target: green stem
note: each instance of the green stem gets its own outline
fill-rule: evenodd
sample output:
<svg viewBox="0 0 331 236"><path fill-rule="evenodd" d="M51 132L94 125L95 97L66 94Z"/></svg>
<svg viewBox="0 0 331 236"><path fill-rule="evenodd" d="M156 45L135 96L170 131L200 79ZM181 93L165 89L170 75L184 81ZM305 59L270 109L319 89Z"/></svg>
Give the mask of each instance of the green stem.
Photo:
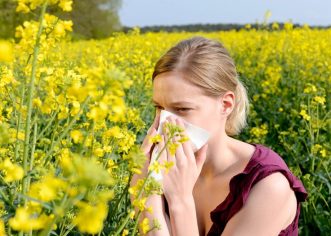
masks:
<svg viewBox="0 0 331 236"><path fill-rule="evenodd" d="M126 225L130 217L130 213L131 212L129 212L124 220L113 236L115 236L120 235L120 234ZM132 210L132 207L130 207L130 211Z"/></svg>
<svg viewBox="0 0 331 236"><path fill-rule="evenodd" d="M36 143L37 129L37 123L35 123L34 126L33 140L31 152L29 167L29 172L31 172L33 168L34 159L34 155ZM30 185L31 175L29 175L31 174L27 175L27 185L29 189Z"/></svg>
<svg viewBox="0 0 331 236"><path fill-rule="evenodd" d="M27 115L25 127L25 138L24 142L23 163L23 167L25 175L27 173L28 163L28 159L30 139L30 135L32 108L32 104L34 89L34 84L36 72L37 62L38 52L39 54L40 41L43 28L43 21L47 6L47 2L46 0L41 9L41 12L39 20L39 26L35 44L34 48L31 75L28 89L27 106ZM27 179L23 180L22 190L22 194L25 195L27 191ZM25 201L23 198L23 202L25 203Z"/></svg>
<svg viewBox="0 0 331 236"><path fill-rule="evenodd" d="M69 234L74 227L77 225L75 224L70 224L67 228L69 229L64 233L59 235L64 236L65 236Z"/></svg>
<svg viewBox="0 0 331 236"><path fill-rule="evenodd" d="M128 183L122 193L120 197L111 209L112 214L110 218L109 216L109 219L112 219L114 215L115 212L116 214L116 211L126 193L130 186L130 183ZM130 175L129 180L132 177L131 174Z"/></svg>
<svg viewBox="0 0 331 236"><path fill-rule="evenodd" d="M87 97L82 106L81 107L80 111L77 113L69 123L65 129L61 134L60 136L54 143L46 154L44 160L45 160L43 164L46 165L49 161L52 154L54 150L54 147L58 145L63 138L65 137L77 120L77 118L82 114L80 114L83 110L87 104L90 98L91 97Z"/></svg>
<svg viewBox="0 0 331 236"><path fill-rule="evenodd" d="M16 134L15 150L14 153L14 162L18 161L17 160L19 148L19 144L20 142L18 138L18 134L21 128L22 117L21 112L18 112L18 116ZM21 96L20 105L20 109L22 108L24 99L25 99L24 96L25 85L26 84L22 83L20 95Z"/></svg>
<svg viewBox="0 0 331 236"><path fill-rule="evenodd" d="M53 226L56 222L59 217L59 216L57 213L54 218L52 220L42 232L41 232L40 236L45 236L49 235L51 231ZM62 210L65 206L65 204L67 200L67 193L66 193L63 198L61 202L60 207Z"/></svg>
<svg viewBox="0 0 331 236"><path fill-rule="evenodd" d="M46 126L38 135L37 139L36 140L38 141L51 125L57 114L57 112L54 112L54 113Z"/></svg>
<svg viewBox="0 0 331 236"><path fill-rule="evenodd" d="M128 222L130 217L130 214L128 214L121 225L118 229L114 235L115 236L120 234ZM152 171L149 170L147 175L141 188L138 194L138 199L140 198L143 192L145 186L150 175L151 175ZM171 136L167 141L163 148L161 150L158 154L155 160L156 161L158 160L161 155L161 154L165 149L168 144L172 138Z"/></svg>
<svg viewBox="0 0 331 236"><path fill-rule="evenodd" d="M142 212L141 210L138 214L136 220L135 218L135 222L133 230L131 233L131 236L134 236L135 232L137 228L139 219L142 213Z"/></svg>
<svg viewBox="0 0 331 236"><path fill-rule="evenodd" d="M0 190L0 195L4 201L5 202L10 206L13 208L11 209L16 209L16 208L13 204L6 196L7 195L3 193L1 189Z"/></svg>
<svg viewBox="0 0 331 236"><path fill-rule="evenodd" d="M93 119L92 124L92 136L91 140L92 140L90 152L90 157L92 157L94 148L94 133L95 123Z"/></svg>
<svg viewBox="0 0 331 236"><path fill-rule="evenodd" d="M80 144L80 148L79 155L83 155L84 149L85 151L84 147L86 146L86 142L87 138L90 134L91 133L93 128L92 125L90 125L86 135L84 135L84 138L81 145Z"/></svg>

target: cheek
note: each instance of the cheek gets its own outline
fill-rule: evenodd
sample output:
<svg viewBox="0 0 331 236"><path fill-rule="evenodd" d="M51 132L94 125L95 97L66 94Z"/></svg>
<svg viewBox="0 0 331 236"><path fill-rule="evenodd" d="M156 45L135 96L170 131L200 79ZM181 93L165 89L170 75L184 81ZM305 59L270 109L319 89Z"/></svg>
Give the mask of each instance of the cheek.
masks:
<svg viewBox="0 0 331 236"><path fill-rule="evenodd" d="M219 118L217 115L217 114L214 109L205 109L204 110L200 110L200 111L195 113L190 116L190 121L188 118L187 120L191 123L196 125L210 132L216 129L218 129L219 124L220 126Z"/></svg>

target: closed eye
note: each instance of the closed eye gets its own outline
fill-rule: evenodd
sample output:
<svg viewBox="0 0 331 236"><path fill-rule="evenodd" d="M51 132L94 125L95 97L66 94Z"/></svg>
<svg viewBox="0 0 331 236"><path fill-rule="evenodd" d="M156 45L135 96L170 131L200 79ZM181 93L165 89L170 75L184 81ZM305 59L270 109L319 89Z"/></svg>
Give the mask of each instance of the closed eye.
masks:
<svg viewBox="0 0 331 236"><path fill-rule="evenodd" d="M176 108L177 111L185 111L192 110L190 108Z"/></svg>
<svg viewBox="0 0 331 236"><path fill-rule="evenodd" d="M175 110L181 112L185 111L192 110L191 108L175 108ZM158 109L163 109L161 106L155 105L153 106Z"/></svg>
<svg viewBox="0 0 331 236"><path fill-rule="evenodd" d="M158 109L162 110L163 108L163 107L156 105L153 106L157 109Z"/></svg>

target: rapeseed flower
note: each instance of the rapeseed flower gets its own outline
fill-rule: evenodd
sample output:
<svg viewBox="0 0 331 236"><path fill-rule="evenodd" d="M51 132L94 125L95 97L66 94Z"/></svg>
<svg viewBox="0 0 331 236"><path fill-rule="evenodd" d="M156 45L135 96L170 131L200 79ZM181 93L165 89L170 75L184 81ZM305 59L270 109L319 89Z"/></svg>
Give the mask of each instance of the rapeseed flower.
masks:
<svg viewBox="0 0 331 236"><path fill-rule="evenodd" d="M10 182L20 180L22 179L24 175L24 171L22 167L14 163L8 158L7 158L1 163L0 164L0 170L2 170L4 174L4 181L6 182Z"/></svg>

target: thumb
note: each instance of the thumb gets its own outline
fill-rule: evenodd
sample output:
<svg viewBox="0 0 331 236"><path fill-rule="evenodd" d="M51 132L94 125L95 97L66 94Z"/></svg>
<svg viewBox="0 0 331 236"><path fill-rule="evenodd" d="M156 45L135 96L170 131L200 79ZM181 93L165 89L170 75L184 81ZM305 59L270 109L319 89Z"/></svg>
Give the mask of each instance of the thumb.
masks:
<svg viewBox="0 0 331 236"><path fill-rule="evenodd" d="M160 119L160 113L158 112L156 113L152 126L155 127L153 128L157 130L159 125Z"/></svg>
<svg viewBox="0 0 331 236"><path fill-rule="evenodd" d="M199 149L196 153L196 162L199 173L200 173L201 170L204 163L206 159L207 154L208 144L205 144L204 146Z"/></svg>

